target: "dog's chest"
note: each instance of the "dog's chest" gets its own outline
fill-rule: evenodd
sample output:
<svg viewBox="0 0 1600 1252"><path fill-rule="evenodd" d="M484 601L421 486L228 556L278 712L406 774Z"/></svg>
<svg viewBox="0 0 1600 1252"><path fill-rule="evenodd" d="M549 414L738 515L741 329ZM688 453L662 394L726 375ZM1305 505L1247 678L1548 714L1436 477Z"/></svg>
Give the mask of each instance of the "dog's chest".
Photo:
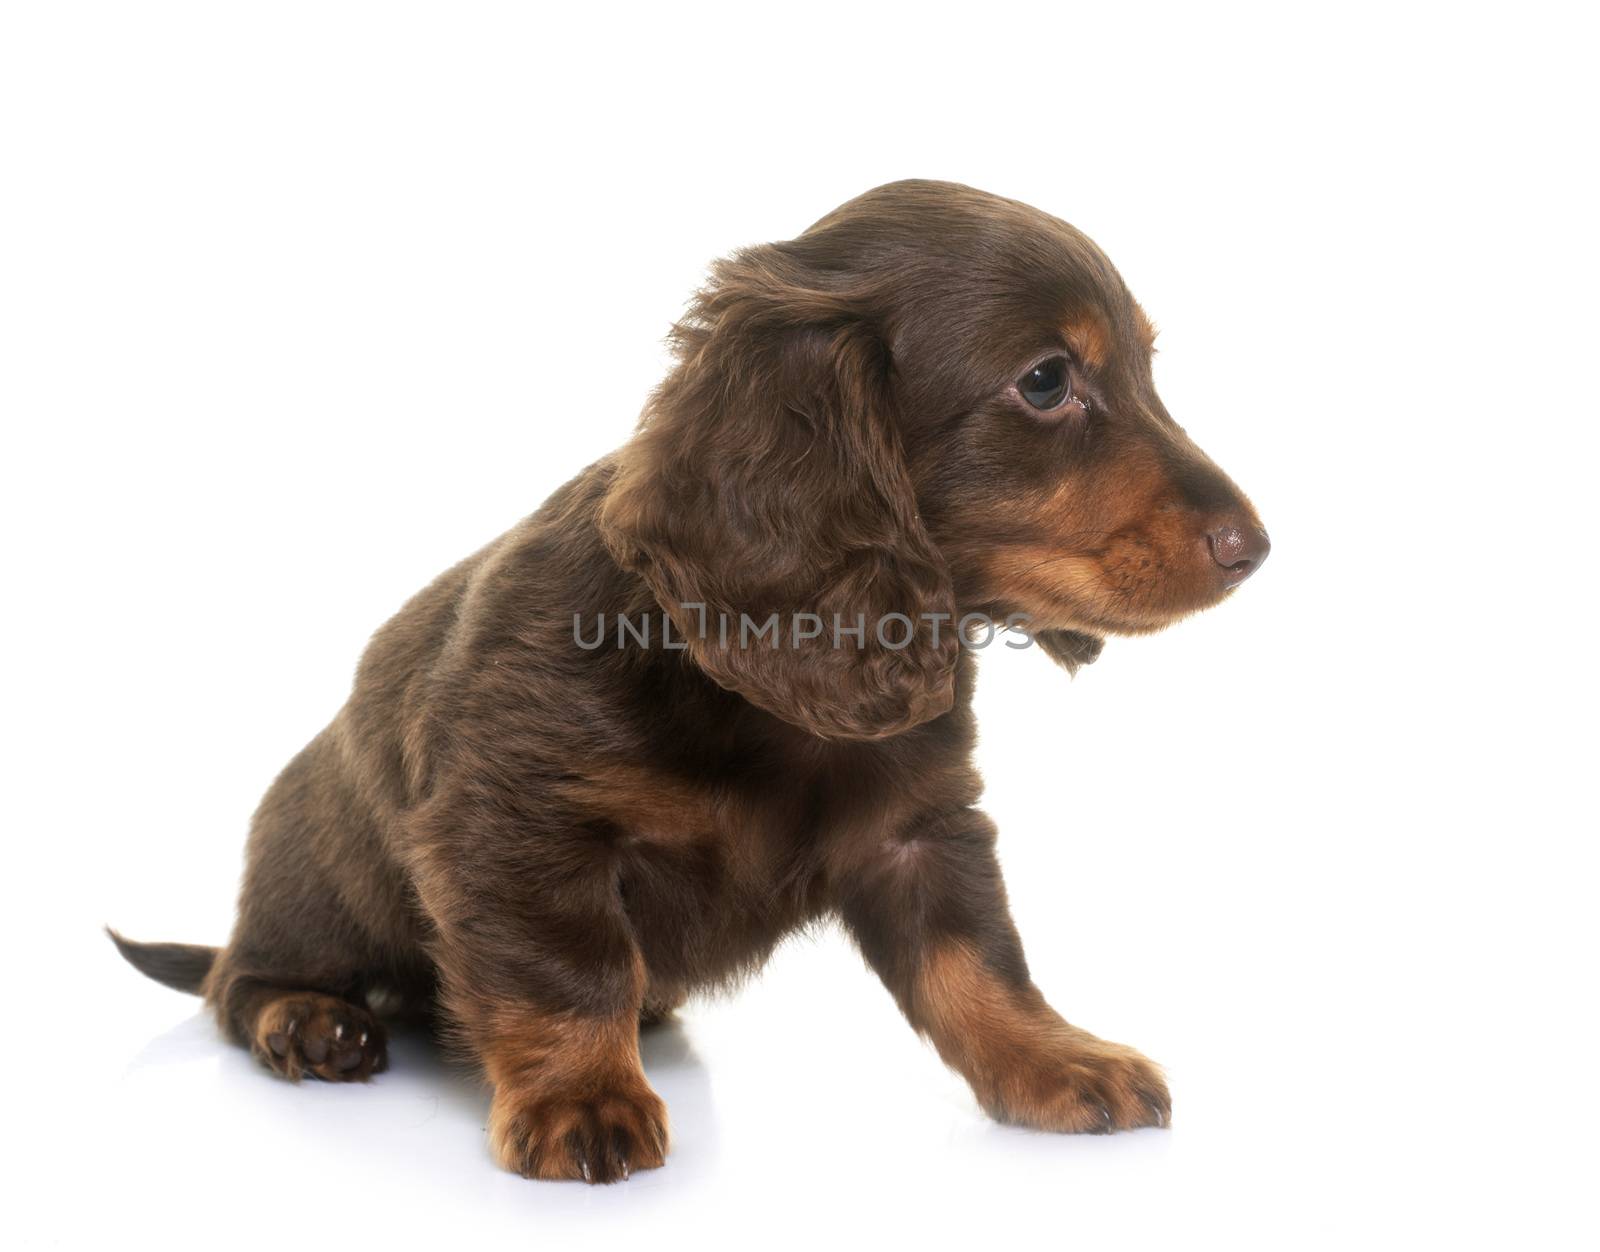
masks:
<svg viewBox="0 0 1600 1252"><path fill-rule="evenodd" d="M784 935L829 911L835 883L847 877L867 849L876 848L930 805L970 801L976 793L959 768L960 737L915 732L899 745L833 744L821 750L770 755L765 763L748 756L701 760L691 769L629 763L585 770L583 806L606 832L619 895L653 980L690 988L727 979L757 966Z"/></svg>
<svg viewBox="0 0 1600 1252"><path fill-rule="evenodd" d="M670 981L688 988L724 980L757 965L786 933L827 911L826 851L830 814L826 796L819 788L791 786L766 791L743 788L666 788L657 803L615 822L614 855L619 893L653 980Z"/></svg>

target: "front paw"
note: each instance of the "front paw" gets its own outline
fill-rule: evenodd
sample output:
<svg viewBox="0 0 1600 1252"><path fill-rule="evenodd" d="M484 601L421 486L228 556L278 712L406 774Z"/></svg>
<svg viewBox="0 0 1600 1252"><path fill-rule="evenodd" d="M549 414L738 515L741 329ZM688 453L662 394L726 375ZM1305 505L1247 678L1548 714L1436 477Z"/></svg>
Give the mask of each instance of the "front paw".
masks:
<svg viewBox="0 0 1600 1252"><path fill-rule="evenodd" d="M993 1084L985 1103L996 1119L1049 1131L1072 1133L1104 1133L1142 1127L1164 1127L1171 1122L1171 1100L1160 1068L1134 1049L1087 1036L1051 1050L1050 1055L1025 1062Z"/></svg>
<svg viewBox="0 0 1600 1252"><path fill-rule="evenodd" d="M489 1131L493 1153L503 1167L529 1178L580 1180L596 1184L623 1181L635 1171L663 1165L668 1143L666 1110L662 1101L646 1084L636 1089L617 1089L570 1098L554 1092L531 1098L497 1091L492 1104Z"/></svg>

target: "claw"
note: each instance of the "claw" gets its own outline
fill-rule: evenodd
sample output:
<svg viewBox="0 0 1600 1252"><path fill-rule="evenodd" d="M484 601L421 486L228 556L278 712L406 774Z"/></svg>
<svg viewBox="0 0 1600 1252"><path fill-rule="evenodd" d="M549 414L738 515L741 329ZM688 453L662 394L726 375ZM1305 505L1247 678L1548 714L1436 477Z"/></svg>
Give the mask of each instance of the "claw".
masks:
<svg viewBox="0 0 1600 1252"><path fill-rule="evenodd" d="M343 1024L336 1024L334 1029L333 1036L336 1042L342 1040L344 1033L344 1028Z"/></svg>
<svg viewBox="0 0 1600 1252"><path fill-rule="evenodd" d="M369 1035L368 1031L363 1030L359 1037L359 1045L365 1047L368 1042Z"/></svg>

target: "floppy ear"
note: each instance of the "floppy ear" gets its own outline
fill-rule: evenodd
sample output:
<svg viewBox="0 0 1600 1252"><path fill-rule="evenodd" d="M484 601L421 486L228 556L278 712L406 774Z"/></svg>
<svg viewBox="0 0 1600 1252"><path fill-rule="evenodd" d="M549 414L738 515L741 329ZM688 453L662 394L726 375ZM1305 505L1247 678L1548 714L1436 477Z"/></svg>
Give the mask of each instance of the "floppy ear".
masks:
<svg viewBox="0 0 1600 1252"><path fill-rule="evenodd" d="M949 574L920 521L895 426L888 354L850 292L815 281L777 246L740 253L714 267L711 282L672 333L679 364L653 397L635 437L622 451L600 517L601 532L616 561L643 577L688 645L688 654L713 680L790 723L827 738L875 738L898 733L946 711L952 704L957 650L953 615L936 625L921 615L955 613Z"/></svg>
<svg viewBox="0 0 1600 1252"><path fill-rule="evenodd" d="M1071 674L1084 665L1091 664L1099 657L1105 642L1102 637L1071 630L1047 630L1034 633L1034 639L1048 655Z"/></svg>

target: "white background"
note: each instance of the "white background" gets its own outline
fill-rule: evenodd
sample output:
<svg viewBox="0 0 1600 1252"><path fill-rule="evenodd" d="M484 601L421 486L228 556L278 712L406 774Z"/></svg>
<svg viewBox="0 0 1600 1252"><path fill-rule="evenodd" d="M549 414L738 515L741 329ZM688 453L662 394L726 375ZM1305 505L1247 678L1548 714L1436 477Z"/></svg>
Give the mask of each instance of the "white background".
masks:
<svg viewBox="0 0 1600 1252"><path fill-rule="evenodd" d="M6 1242L73 1247L528 1246L861 1246L1594 1247L1593 585L1595 247L1593 37L1583 6L728 6L597 7L53 3L0 9L0 419L4 424L4 862ZM992 653L983 663L981 756L1017 915L1039 983L1072 1021L1138 1046L1169 1067L1176 1125L1107 1139L1045 1136L989 1125L836 933L793 944L738 998L695 1006L645 1050L676 1129L669 1166L612 1189L525 1182L495 1171L482 1141L486 1096L411 1037L370 1088L278 1084L219 1041L193 1001L138 978L95 930L216 943L227 936L247 816L272 775L340 704L363 640L405 597L625 438L664 361L660 339L713 256L786 236L865 188L905 176L952 178L1035 203L1091 233L1163 328L1157 378L1171 411L1255 499L1274 538L1272 562L1227 605L1160 638L1116 642L1074 682L1033 653Z"/></svg>

